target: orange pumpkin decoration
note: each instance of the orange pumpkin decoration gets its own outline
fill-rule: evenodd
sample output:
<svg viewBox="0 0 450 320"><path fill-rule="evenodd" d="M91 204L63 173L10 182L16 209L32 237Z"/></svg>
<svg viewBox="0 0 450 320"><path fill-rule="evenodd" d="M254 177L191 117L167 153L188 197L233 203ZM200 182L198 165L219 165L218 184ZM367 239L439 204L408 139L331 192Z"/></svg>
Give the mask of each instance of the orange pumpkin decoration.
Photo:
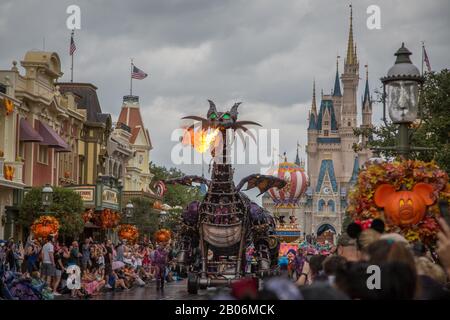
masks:
<svg viewBox="0 0 450 320"><path fill-rule="evenodd" d="M8 165L4 165L4 176L6 180L8 180L12 181L14 176L15 168L12 166Z"/></svg>
<svg viewBox="0 0 450 320"><path fill-rule="evenodd" d="M162 230L158 230L155 234L155 239L157 243L164 243L170 241L171 237L171 234L169 230L165 229L160 229Z"/></svg>
<svg viewBox="0 0 450 320"><path fill-rule="evenodd" d="M126 240L132 242L136 241L138 238L139 234L138 230L135 226L127 224L124 224L119 227L118 235L121 240Z"/></svg>
<svg viewBox="0 0 450 320"><path fill-rule="evenodd" d="M14 105L13 101L10 100L5 98L4 100L4 104L6 112L6 116L7 115L11 114L14 110Z"/></svg>
<svg viewBox="0 0 450 320"><path fill-rule="evenodd" d="M388 184L383 184L378 187L375 192L374 199L375 203L378 207L383 208L385 213L392 223L400 226L413 225L419 223L425 216L427 206L432 205L435 201L433 194L433 189L432 185L425 183L417 183L414 187L412 191L396 191L392 185Z"/></svg>

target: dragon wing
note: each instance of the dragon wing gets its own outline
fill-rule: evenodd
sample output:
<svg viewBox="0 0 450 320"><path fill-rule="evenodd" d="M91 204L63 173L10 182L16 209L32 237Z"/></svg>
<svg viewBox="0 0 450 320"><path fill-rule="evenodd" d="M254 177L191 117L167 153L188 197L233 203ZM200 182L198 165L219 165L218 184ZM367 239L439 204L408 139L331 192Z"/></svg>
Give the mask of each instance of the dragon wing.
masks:
<svg viewBox="0 0 450 320"><path fill-rule="evenodd" d="M281 189L287 184L285 180L269 175L253 174L242 179L236 188L237 192L243 187L246 182L248 187L242 191L246 191L252 189L256 187L258 188L260 192L257 196L261 195L270 189L274 187Z"/></svg>

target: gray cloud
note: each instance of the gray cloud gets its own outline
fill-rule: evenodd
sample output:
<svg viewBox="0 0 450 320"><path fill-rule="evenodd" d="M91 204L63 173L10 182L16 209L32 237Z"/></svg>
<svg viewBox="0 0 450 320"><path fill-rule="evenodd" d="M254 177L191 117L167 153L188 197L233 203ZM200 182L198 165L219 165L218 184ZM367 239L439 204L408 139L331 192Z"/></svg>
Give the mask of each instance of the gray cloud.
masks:
<svg viewBox="0 0 450 320"><path fill-rule="evenodd" d="M82 29L76 32L75 81L91 82L98 86L103 110L117 116L120 110L122 96L129 93L129 58L133 57L136 65L151 75L143 81L134 81L134 93L140 96L143 116L151 134L154 147L150 157L157 163L171 166L170 151L173 144L169 140L171 132L180 125L180 117L189 114L202 114L206 112L208 98L215 100L220 108L228 108L235 100L243 101L240 117L257 121L267 128L280 128L281 152L286 151L292 160L295 156L296 140L304 147L306 140L307 114L310 105L312 80L316 79L318 94L322 87L327 94L333 86L336 54L345 56L348 27L348 4L340 1L256 0L250 1L186 0L132 1L30 1L10 1L0 3L0 69L10 68L12 60L21 60L28 49L42 49L42 40L45 36L46 49L58 52L62 60L65 82L70 78L70 62L68 54L69 32L65 26L67 5L74 4L81 6ZM354 3L354 31L360 62L360 76L364 78L364 64L369 63L371 89L380 86L379 79L394 62L393 54L403 41L413 53L412 60L420 68L420 42L424 39L433 69L438 70L449 66L450 24L448 17L450 3L445 0L435 1L426 4L418 0L408 1L367 0ZM366 8L373 3L381 7L382 30L368 30L366 26ZM240 166L237 170L238 177L259 170L258 166ZM375 106L374 123L381 117L381 106ZM181 168L186 171L199 173L199 166ZM360 96L363 89L360 81Z"/></svg>

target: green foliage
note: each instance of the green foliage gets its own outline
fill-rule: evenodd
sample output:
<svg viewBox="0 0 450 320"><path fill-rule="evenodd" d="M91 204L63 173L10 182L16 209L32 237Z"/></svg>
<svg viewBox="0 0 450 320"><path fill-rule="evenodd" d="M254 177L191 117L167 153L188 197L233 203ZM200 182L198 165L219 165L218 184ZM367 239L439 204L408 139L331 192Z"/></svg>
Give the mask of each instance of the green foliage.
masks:
<svg viewBox="0 0 450 320"><path fill-rule="evenodd" d="M172 207L177 206L185 207L189 203L195 200L200 200L202 196L198 187L191 187L180 185L167 185L167 191L164 197L164 202ZM153 184L160 180L171 179L185 176L183 172L176 168L172 168L168 169L162 166L158 166L154 163L150 163L150 170L154 175L152 183Z"/></svg>
<svg viewBox="0 0 450 320"><path fill-rule="evenodd" d="M425 82L422 90L420 99L421 121L415 124L410 128L411 138L411 145L415 147L420 147L435 148L435 150L415 151L410 154L410 158L426 161L435 160L439 167L447 172L450 172L450 118L449 114L450 98L450 70L444 69L437 73L433 72L425 74ZM362 135L369 138L368 147L383 147L396 146L397 142L398 125L388 123L388 125L383 125L375 127L371 129L359 129L355 130L355 135ZM396 156L395 151L383 151L382 154L389 157Z"/></svg>
<svg viewBox="0 0 450 320"><path fill-rule="evenodd" d="M46 210L50 213L45 213L42 204L42 195L41 188L32 188L26 195L20 207L18 223L28 228L38 216L47 215L55 216L60 223L59 235L77 238L84 228L84 222L82 218L82 214L84 210L83 202L79 194L69 189L53 187L53 204Z"/></svg>
<svg viewBox="0 0 450 320"><path fill-rule="evenodd" d="M151 201L145 198L131 198L134 208L133 218L130 219L130 222L134 224L138 229L141 236L146 235L151 237L158 230L159 218L159 213L155 210L153 210ZM122 217L122 221L126 221L126 217Z"/></svg>

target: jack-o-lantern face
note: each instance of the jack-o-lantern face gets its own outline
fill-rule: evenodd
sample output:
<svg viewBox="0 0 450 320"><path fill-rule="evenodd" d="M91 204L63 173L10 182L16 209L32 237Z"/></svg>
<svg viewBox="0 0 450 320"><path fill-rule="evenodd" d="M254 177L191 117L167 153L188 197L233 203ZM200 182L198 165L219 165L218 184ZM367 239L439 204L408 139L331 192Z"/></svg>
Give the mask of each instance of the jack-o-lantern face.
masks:
<svg viewBox="0 0 450 320"><path fill-rule="evenodd" d="M380 185L375 192L374 199L375 203L378 207L383 208L387 216L392 222L394 224L402 226L416 224L422 220L425 214L427 206L432 205L435 201L433 194L433 187L429 184L423 183L419 183L414 186L413 191L395 191L395 189L392 185L386 184Z"/></svg>

